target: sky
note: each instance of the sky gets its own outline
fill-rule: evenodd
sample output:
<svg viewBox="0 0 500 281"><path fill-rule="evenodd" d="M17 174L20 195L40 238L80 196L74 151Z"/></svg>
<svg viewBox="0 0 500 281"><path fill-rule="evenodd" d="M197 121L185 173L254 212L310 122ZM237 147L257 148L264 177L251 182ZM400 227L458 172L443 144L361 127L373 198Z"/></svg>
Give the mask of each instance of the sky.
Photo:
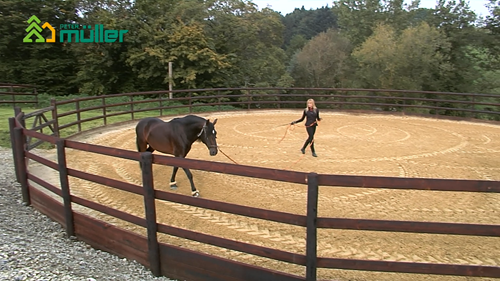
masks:
<svg viewBox="0 0 500 281"><path fill-rule="evenodd" d="M332 7L333 0L319 0L321 1L313 0L254 0L251 1L259 6L259 8L263 8L269 5L273 10L278 11L285 15L292 12L296 8L300 8L303 6L307 9L314 9L322 7L327 5L330 7ZM469 0L469 5L474 12L479 16L485 16L489 14L488 9L484 6L490 1L486 0ZM434 8L437 0L420 0L420 7L425 8Z"/></svg>

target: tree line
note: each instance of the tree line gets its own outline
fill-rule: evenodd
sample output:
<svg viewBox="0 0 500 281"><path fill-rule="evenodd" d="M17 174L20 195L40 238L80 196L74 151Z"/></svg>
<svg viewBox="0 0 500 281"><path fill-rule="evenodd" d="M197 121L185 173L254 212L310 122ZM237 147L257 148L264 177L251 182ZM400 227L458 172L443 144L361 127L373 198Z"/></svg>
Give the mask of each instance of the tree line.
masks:
<svg viewBox="0 0 500 281"><path fill-rule="evenodd" d="M291 14L283 15L269 8L258 9L251 1L241 0L36 0L27 1L0 0L0 81L7 82L39 85L42 91L55 95L79 94L94 95L169 89L168 63L173 62L173 89L187 89L221 87L343 87L489 93L500 94L500 0L489 0L489 15L480 19L470 8L465 0L438 0L434 9L420 8L418 0L406 5L403 0L334 0L332 5L313 10L296 8ZM96 25L101 24L107 29L128 30L123 43L71 43L67 42L43 43L23 43L27 21L33 15L57 28L62 24ZM50 31L44 30L41 34L47 38Z"/></svg>

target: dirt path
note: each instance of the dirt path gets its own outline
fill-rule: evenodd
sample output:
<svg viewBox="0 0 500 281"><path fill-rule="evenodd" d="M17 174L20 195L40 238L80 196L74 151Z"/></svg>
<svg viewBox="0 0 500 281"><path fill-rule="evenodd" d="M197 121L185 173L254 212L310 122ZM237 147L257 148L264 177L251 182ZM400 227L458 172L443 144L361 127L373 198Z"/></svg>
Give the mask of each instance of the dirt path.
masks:
<svg viewBox="0 0 500 281"><path fill-rule="evenodd" d="M323 120L317 130L315 141L318 158L313 158L308 150L302 161L294 164L301 156L299 149L306 138L305 128L297 127L279 144L287 126L277 126L299 119L301 112L281 110L255 113L238 112L200 115L212 119L217 118L218 143L225 153L241 164L281 169L334 174L437 178L500 180L500 125L492 125L408 117L322 113ZM319 202L319 215L329 217L500 224L500 194L483 194L350 188L337 187L333 188L321 187ZM319 230L318 256L364 259L464 264L500 265L500 238L405 234L335 230ZM160 201L157 207L159 221L177 226L218 236L298 253L305 252L305 229ZM226 202L299 214L306 214L306 186L199 171L193 171L194 179L202 197ZM69 167L141 185L140 169L136 162L116 159L67 149ZM144 214L142 198L77 179L70 180L73 193L140 216ZM303 275L304 268L162 235L161 240L261 266ZM319 270L318 278L333 278L344 280L471 280L466 278L353 271ZM135 150L134 124L119 126L109 133L97 132L90 136L82 136L78 139L97 144ZM168 186L172 168L154 166L155 189L190 195L189 183L183 171L179 171L177 178L179 190L171 191ZM188 158L231 162L220 153L212 158L203 144L195 142ZM114 219L113 222L144 233L144 231Z"/></svg>

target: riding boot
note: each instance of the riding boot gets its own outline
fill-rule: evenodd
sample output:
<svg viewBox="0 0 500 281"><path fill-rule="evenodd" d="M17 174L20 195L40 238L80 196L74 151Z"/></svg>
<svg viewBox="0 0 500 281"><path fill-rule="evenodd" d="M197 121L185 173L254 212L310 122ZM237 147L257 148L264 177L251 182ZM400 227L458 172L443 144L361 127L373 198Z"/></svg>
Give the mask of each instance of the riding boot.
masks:
<svg viewBox="0 0 500 281"><path fill-rule="evenodd" d="M307 147L309 143L309 141L306 141L301 149L302 154L305 154L305 150Z"/></svg>
<svg viewBox="0 0 500 281"><path fill-rule="evenodd" d="M313 157L317 157L317 154L315 153L314 144L314 142L311 146L312 155Z"/></svg>

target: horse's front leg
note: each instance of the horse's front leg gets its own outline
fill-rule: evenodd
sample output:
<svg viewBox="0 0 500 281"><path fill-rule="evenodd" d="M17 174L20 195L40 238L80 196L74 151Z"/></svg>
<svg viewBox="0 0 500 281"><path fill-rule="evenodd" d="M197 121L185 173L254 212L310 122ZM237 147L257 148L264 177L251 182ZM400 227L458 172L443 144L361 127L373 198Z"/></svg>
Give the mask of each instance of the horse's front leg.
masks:
<svg viewBox="0 0 500 281"><path fill-rule="evenodd" d="M192 196L195 197L199 197L199 192L196 188L194 184L193 178L192 174L189 169L185 168L183 168L190 182L192 191Z"/></svg>
<svg viewBox="0 0 500 281"><path fill-rule="evenodd" d="M178 167L173 166L173 171L170 182L170 187L172 190L176 190L178 188L175 178L176 178L177 170L178 172Z"/></svg>

